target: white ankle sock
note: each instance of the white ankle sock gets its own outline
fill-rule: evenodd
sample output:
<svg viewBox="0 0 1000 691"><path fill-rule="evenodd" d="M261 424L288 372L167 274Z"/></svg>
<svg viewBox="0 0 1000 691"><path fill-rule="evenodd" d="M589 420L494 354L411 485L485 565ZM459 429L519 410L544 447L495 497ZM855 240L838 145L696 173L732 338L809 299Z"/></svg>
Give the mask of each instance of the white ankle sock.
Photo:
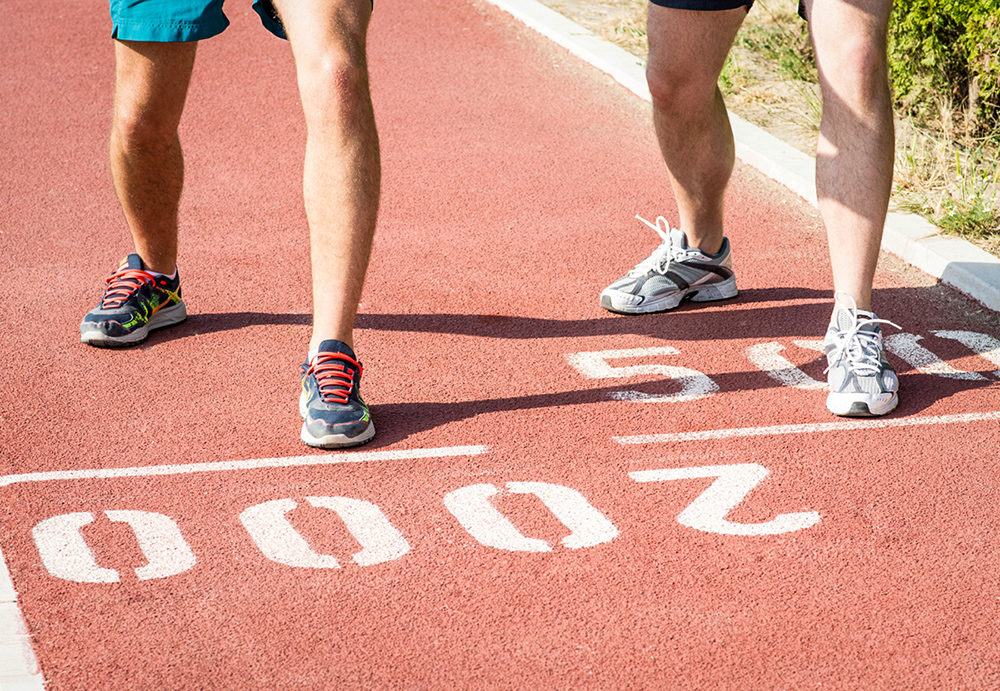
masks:
<svg viewBox="0 0 1000 691"><path fill-rule="evenodd" d="M165 277L171 280L175 279L177 275L177 269L176 266L172 274L165 274L153 271L149 271L147 272L156 277Z"/></svg>

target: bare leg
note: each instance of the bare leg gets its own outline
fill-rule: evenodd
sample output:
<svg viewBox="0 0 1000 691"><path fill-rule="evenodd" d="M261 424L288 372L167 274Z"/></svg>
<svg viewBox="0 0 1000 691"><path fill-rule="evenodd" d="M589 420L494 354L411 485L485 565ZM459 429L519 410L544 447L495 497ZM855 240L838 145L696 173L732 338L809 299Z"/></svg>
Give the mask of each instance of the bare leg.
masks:
<svg viewBox="0 0 1000 691"><path fill-rule="evenodd" d="M827 230L835 290L851 293L860 309L870 310L872 286L891 189L894 141L893 123L887 72L886 34L892 0L810 0L807 7L817 60L823 99L823 114L817 151L816 180L819 208Z"/></svg>
<svg viewBox="0 0 1000 691"><path fill-rule="evenodd" d="M672 9L650 4L648 10L649 61L647 67L647 78L654 105L654 126L679 210L681 230L685 233L689 245L709 254L718 252L723 242L723 197L734 166L735 149L727 112L717 82L734 38L746 15L745 8L713 12Z"/></svg>
<svg viewBox="0 0 1000 691"><path fill-rule="evenodd" d="M133 237L135 249L149 269L162 273L173 273L177 259L177 215L183 180L183 160L177 131L185 101L196 52L197 43L168 43L115 41L116 81L112 130L110 140L110 162L115 189Z"/></svg>
<svg viewBox="0 0 1000 691"><path fill-rule="evenodd" d="M353 347L353 326L369 260L377 215L381 176L379 146L369 90L366 57L366 34L371 12L371 0L287 0L277 4L293 50L307 129L304 175L304 201L310 230L313 297L313 329L310 348L315 350L323 340L337 339Z"/></svg>

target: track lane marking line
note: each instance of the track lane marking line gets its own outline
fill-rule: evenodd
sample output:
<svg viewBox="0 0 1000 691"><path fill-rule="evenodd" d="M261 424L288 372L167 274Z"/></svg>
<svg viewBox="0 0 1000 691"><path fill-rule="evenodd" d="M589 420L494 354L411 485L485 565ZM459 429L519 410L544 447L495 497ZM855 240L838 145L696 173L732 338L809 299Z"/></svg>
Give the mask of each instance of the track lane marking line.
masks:
<svg viewBox="0 0 1000 691"><path fill-rule="evenodd" d="M0 487L21 483L67 480L100 479L187 474L193 473L351 463L479 455L490 449L485 445L406 450L356 452L193 464L180 464L139 467L27 473L0 477ZM15 688L27 691L44 691L44 680L37 661L4 555L0 549L0 688Z"/></svg>
<svg viewBox="0 0 1000 691"><path fill-rule="evenodd" d="M0 476L0 487L21 483L67 480L102 479L172 475L211 472L320 465L449 457L454 456L472 456L484 453L490 448L485 445L473 445L422 449L356 452L351 452L323 455L312 455L204 463L160 465L136 467L39 472Z"/></svg>
<svg viewBox="0 0 1000 691"><path fill-rule="evenodd" d="M956 424L1000 420L1000 410L991 412L969 413L934 416L885 419L847 420L838 422L723 429L705 430L692 432L670 433L612 437L613 441L621 445L668 443L748 437L830 432L946 424Z"/></svg>

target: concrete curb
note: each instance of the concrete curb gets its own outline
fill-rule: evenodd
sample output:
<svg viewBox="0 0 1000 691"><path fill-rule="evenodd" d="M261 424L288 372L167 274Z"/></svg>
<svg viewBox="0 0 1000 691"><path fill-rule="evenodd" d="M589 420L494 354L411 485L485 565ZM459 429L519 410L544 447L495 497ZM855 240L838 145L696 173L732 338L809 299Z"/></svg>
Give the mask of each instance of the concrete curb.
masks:
<svg viewBox="0 0 1000 691"><path fill-rule="evenodd" d="M32 646L32 642L17 602L17 596L2 551L0 551L0 688L4 691L44 691L44 682Z"/></svg>
<svg viewBox="0 0 1000 691"><path fill-rule="evenodd" d="M1000 312L1000 260L965 240L943 234L934 226L918 216L894 212L888 215L883 235L882 248L992 309ZM650 100L642 61L619 47L600 38L589 30L535 0L487 0L595 67L607 73L626 88L646 100ZM787 187L814 206L816 202L814 159L730 112L736 144L736 154L742 161Z"/></svg>

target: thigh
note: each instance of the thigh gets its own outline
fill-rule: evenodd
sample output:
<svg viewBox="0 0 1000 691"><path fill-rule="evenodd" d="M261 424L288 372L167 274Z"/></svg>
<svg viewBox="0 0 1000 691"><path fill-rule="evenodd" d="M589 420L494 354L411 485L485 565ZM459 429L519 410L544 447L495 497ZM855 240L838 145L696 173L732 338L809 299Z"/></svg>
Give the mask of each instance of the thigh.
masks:
<svg viewBox="0 0 1000 691"><path fill-rule="evenodd" d="M870 98L871 89L877 89L880 94L888 89L887 44L888 23L893 0L805 0L805 5L825 102L835 96L841 99L853 100Z"/></svg>
<svg viewBox="0 0 1000 691"><path fill-rule="evenodd" d="M274 0L274 5L277 10L296 59L301 68L306 63L334 52L346 55L349 61L359 65L365 63L366 35L372 11L372 0Z"/></svg>
<svg viewBox="0 0 1000 691"><path fill-rule="evenodd" d="M745 4L735 8L710 11L682 9L650 3L648 10L647 32L649 44L648 72L652 75L675 75L679 78L701 82L714 88L736 35L747 13Z"/></svg>
<svg viewBox="0 0 1000 691"><path fill-rule="evenodd" d="M804 4L819 61L821 53L853 50L860 44L869 45L885 53L888 24L893 4L893 0L804 0Z"/></svg>

